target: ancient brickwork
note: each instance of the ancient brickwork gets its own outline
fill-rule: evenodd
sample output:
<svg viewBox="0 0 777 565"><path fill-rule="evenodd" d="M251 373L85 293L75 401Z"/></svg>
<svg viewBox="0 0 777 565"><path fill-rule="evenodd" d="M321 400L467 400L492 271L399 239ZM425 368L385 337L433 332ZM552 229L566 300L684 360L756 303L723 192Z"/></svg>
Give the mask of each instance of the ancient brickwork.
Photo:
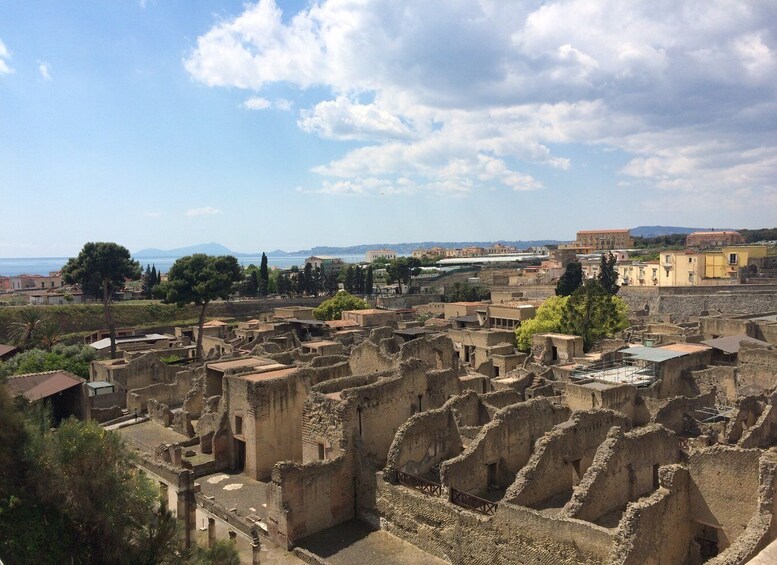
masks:
<svg viewBox="0 0 777 565"><path fill-rule="evenodd" d="M569 420L556 426L536 443L534 453L506 492L504 500L523 506L536 507L544 507L550 500L563 499L554 502L554 506L563 506L568 501L574 487L581 479L593 460L596 450L606 437L611 427L618 426L625 430L631 429L629 419L621 414L605 410L575 412Z"/></svg>
<svg viewBox="0 0 777 565"><path fill-rule="evenodd" d="M608 438L599 447L592 463L579 484L575 487L571 500L562 511L564 515L593 522L608 513L620 509L625 509L627 503L634 501L658 488L658 470L660 466L681 462L681 456L678 442L675 435L659 425L651 425L624 434L619 428L612 428Z"/></svg>
<svg viewBox="0 0 777 565"><path fill-rule="evenodd" d="M461 455L443 463L441 467L441 478L444 486L477 495L483 493L490 487L489 480L494 481L494 486L506 487L512 484L518 471L525 465L533 452L534 442L558 424L568 419L570 411L565 407L543 398L525 402L504 408L495 414L493 420L482 428L478 435ZM489 478L489 465L493 465L491 474Z"/></svg>

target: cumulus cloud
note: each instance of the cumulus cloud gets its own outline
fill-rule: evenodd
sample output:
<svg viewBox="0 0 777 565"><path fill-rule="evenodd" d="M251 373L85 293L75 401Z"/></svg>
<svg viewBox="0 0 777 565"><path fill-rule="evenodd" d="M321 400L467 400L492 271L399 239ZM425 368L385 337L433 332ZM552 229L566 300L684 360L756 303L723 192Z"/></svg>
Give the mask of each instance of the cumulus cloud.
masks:
<svg viewBox="0 0 777 565"><path fill-rule="evenodd" d="M14 69L10 66L9 62L11 58L10 52L9 51L1 39L0 40L0 76L7 74L13 73Z"/></svg>
<svg viewBox="0 0 777 565"><path fill-rule="evenodd" d="M48 62L44 61L38 61L38 69L39 73L44 80L48 82L52 80L51 73L51 66Z"/></svg>
<svg viewBox="0 0 777 565"><path fill-rule="evenodd" d="M521 2L414 0L321 0L294 14L283 14L273 0L260 0L233 18L220 21L200 37L183 64L195 79L210 86L235 87L261 93L265 87L279 83L318 94L319 99L299 113L298 125L303 131L328 139L360 142L340 157L313 169L323 177L320 191L336 194L385 194L388 187L399 193L432 190L458 194L493 186L522 191L543 187L527 170L574 170L576 163L565 148L596 146L624 153L627 162L617 173L625 191L642 187L707 196L749 190L753 200L773 197L777 172L777 114L774 99L777 88L777 4L706 0L675 1L559 0Z"/></svg>
<svg viewBox="0 0 777 565"><path fill-rule="evenodd" d="M186 211L185 216L189 217L193 217L210 216L222 214L222 210L207 206L209 207L192 208Z"/></svg>

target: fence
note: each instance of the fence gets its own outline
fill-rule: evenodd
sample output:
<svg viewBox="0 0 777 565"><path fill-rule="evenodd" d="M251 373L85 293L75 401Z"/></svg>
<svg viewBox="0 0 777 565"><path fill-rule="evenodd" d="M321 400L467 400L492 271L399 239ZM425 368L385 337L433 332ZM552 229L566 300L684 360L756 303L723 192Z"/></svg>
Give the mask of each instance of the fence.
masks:
<svg viewBox="0 0 777 565"><path fill-rule="evenodd" d="M487 515L493 515L496 511L498 504L452 488L450 490L452 503L481 513Z"/></svg>
<svg viewBox="0 0 777 565"><path fill-rule="evenodd" d="M395 479L401 484L418 490L426 494L434 496L441 496L442 492L442 488L441 484L412 475L399 470L395 470Z"/></svg>

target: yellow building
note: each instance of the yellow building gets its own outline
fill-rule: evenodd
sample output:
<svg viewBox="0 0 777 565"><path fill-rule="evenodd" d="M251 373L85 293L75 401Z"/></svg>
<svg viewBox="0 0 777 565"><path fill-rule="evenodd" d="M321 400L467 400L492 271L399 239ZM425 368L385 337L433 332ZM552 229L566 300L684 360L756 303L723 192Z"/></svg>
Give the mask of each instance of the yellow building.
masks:
<svg viewBox="0 0 777 565"><path fill-rule="evenodd" d="M622 286L659 286L659 262L627 261L626 262L618 263L615 267L619 275L618 284Z"/></svg>
<svg viewBox="0 0 777 565"><path fill-rule="evenodd" d="M767 247L759 245L753 245L749 246L725 246L718 250L704 252L705 260L704 277L708 279L731 279L738 278L740 270L753 265L760 269L763 265L763 261L767 254Z"/></svg>
<svg viewBox="0 0 777 565"><path fill-rule="evenodd" d="M664 251L660 253L659 264L659 269L658 286L694 286L703 284L705 261L705 254L688 251Z"/></svg>

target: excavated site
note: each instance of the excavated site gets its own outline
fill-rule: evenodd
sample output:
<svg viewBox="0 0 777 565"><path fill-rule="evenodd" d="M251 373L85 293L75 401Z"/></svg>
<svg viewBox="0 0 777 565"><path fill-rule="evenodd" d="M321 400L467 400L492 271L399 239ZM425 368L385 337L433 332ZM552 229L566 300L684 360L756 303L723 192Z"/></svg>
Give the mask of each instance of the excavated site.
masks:
<svg viewBox="0 0 777 565"><path fill-rule="evenodd" d="M139 467L156 479L191 540L202 542L229 536L258 562L262 546L276 546L309 563L337 563L337 554L320 555L305 547L310 536L330 536L355 521L409 543L428 556L453 563L512 564L744 564L777 539L775 487L777 483L777 317L772 313L743 316L704 316L682 324L643 321L586 354L580 337L558 334L534 335L531 353L520 353L510 344L512 331L447 326L440 321L422 326L404 323L398 313L372 310L357 318L324 324L295 313L206 331L209 359L200 366L183 368L161 362L160 351L131 351L122 360L93 362L93 379L114 383L118 407L92 407L93 416L108 419L120 408L131 415L110 423L139 451Z"/></svg>

